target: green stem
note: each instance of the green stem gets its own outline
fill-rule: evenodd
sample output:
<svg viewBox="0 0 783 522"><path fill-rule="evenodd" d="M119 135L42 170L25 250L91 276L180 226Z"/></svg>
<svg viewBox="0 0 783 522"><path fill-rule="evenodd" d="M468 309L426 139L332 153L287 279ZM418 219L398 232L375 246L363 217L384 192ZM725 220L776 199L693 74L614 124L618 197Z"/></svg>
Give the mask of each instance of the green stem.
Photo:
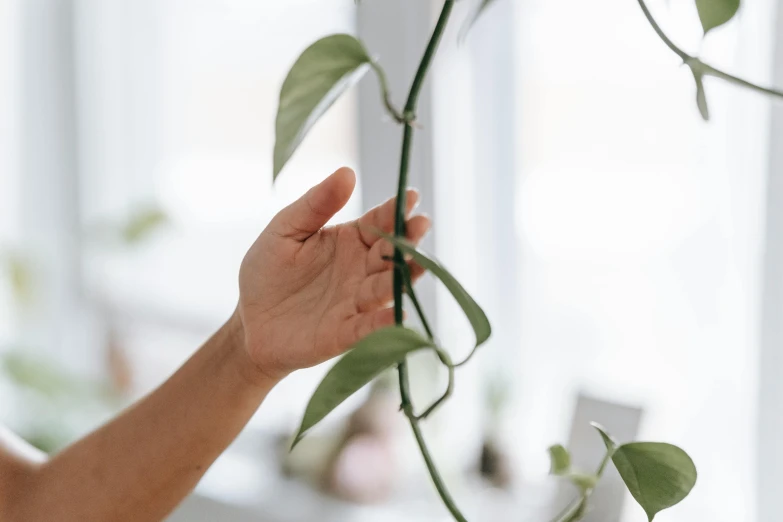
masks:
<svg viewBox="0 0 783 522"><path fill-rule="evenodd" d="M649 23L662 41L676 54L685 62L692 58L671 41L658 24L652 15L644 0L638 0L640 6Z"/></svg>
<svg viewBox="0 0 783 522"><path fill-rule="evenodd" d="M416 106L423 84L448 22L454 4L454 0L445 0L444 4L429 42L426 48L411 86L405 108L405 111L415 115Z"/></svg>
<svg viewBox="0 0 783 522"><path fill-rule="evenodd" d="M783 98L783 91L777 89L764 87L758 85L723 71L705 63L697 57L692 56L685 52L672 41L664 32L652 15L644 0L637 0L647 20L660 39L692 69L723 80L741 87L747 88L766 95L779 98Z"/></svg>
<svg viewBox="0 0 783 522"><path fill-rule="evenodd" d="M396 206L394 234L398 237L405 237L405 224L406 194L410 161L411 148L414 130L412 125L415 120L417 103L424 81L449 19L455 0L445 0L442 10L424 53L411 86L403 113L404 125ZM415 437L432 480L444 504L457 522L467 522L449 493L439 473L430 453L414 412L411 398L407 362L403 361L398 366L401 406L409 420ZM397 324L403 324L404 256L400 250L395 249L394 257L395 261L393 290L395 318Z"/></svg>
<svg viewBox="0 0 783 522"><path fill-rule="evenodd" d="M416 420L410 419L411 427L417 442L422 451L425 463L429 471L433 482L443 502L457 522L467 522L467 519L461 514L442 479L437 471L436 465L433 460L428 450L426 450L427 446L419 425Z"/></svg>
<svg viewBox="0 0 783 522"><path fill-rule="evenodd" d="M421 414L416 416L418 420L424 420L437 410L447 400L448 400L453 392L454 386L456 365L453 364L449 356L445 351L438 349L437 354L440 360L447 369L448 373L448 378L447 387L443 395L434 402ZM429 339L434 341L434 334L429 324L422 306L419 301L412 283L410 272L407 265L403 265L403 273L405 289L415 309L425 331Z"/></svg>
<svg viewBox="0 0 783 522"><path fill-rule="evenodd" d="M425 314L422 306L419 301L416 293L413 287L409 272L406 270L403 272L404 276L404 281L405 287L424 329L427 336L430 340L434 340L434 335Z"/></svg>
<svg viewBox="0 0 783 522"><path fill-rule="evenodd" d="M587 508L587 503L592 493L593 488L582 490L581 495L565 508L552 522L575 522L579 520L586 514ZM597 469L595 476L599 479L601 478L605 469L613 455L614 449L608 449L604 456Z"/></svg>
<svg viewBox="0 0 783 522"><path fill-rule="evenodd" d="M439 351L438 354L441 361L448 371L448 378L447 387L443 394L435 401L421 414L416 417L416 420L423 420L427 418L439 408L444 403L449 399L453 392L454 388L454 378L455 368L453 364L451 364L450 360L446 358L447 354Z"/></svg>
<svg viewBox="0 0 783 522"><path fill-rule="evenodd" d="M724 80L766 95L783 98L783 91L777 89L764 87L757 85L735 76L717 69L705 63L701 62L702 69L704 73Z"/></svg>
<svg viewBox="0 0 783 522"><path fill-rule="evenodd" d="M371 66L377 75L381 89L383 103L388 113L396 122L401 124L405 122L403 115L396 108L393 103L388 85L388 81L384 69L376 62L372 60Z"/></svg>
<svg viewBox="0 0 783 522"><path fill-rule="evenodd" d="M600 479L608 463L611 459L613 455L614 451L612 450L607 450L607 451L598 468L596 472L596 476Z"/></svg>
<svg viewBox="0 0 783 522"><path fill-rule="evenodd" d="M405 223L405 214L407 190L407 181L409 169L411 148L413 133L413 127L407 122L404 126L398 185L398 189L395 212L395 221L394 230L395 236L404 238L406 234ZM400 326L403 322L403 300L405 260L402 252L395 248L394 255L394 275L393 284L394 300L395 322Z"/></svg>
<svg viewBox="0 0 783 522"><path fill-rule="evenodd" d="M552 522L577 522L583 517L586 511L587 497L585 496L581 496L577 498L555 517Z"/></svg>
<svg viewBox="0 0 783 522"><path fill-rule="evenodd" d="M454 364L454 368L458 368L467 364L473 357L477 352L478 351L478 347L474 347L468 355L463 360L459 362Z"/></svg>

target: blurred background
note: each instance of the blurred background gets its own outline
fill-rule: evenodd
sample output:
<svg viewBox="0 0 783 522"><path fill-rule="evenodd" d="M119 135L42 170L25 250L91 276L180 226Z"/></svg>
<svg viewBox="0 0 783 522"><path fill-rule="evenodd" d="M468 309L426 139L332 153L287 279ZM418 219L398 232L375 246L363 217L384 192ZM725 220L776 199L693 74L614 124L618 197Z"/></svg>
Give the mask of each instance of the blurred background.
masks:
<svg viewBox="0 0 783 522"><path fill-rule="evenodd" d="M472 4L461 1L423 97L411 177L436 225L425 243L466 286L493 319L494 336L471 365L458 372L456 396L425 426L437 460L463 509L476 521L544 521L574 492L548 477L547 446L561 441L572 449L579 466L595 466L603 445L586 423L597 419L621 439L664 440L686 448L699 468L699 481L690 498L655 518L664 521L778 521L777 490L783 482L781 401L783 394L783 187L783 111L758 95L708 79L707 88L713 119L702 123L695 106L692 76L654 35L634 0L497 0L461 45L457 33ZM394 194L401 130L382 112L376 79L368 77L329 111L272 186L273 127L280 84L297 55L318 37L341 31L359 35L388 72L395 101L400 105L441 2L425 0L244 0L0 0L0 421L47 452L60 449L158 385L234 311L237 269L245 251L275 212L342 164L357 169L360 189L338 219L349 219ZM252 422L171 519L175 521L447 521L397 407L393 380L383 379L344 405L290 456L284 449L325 367L299 372L275 389ZM703 42L693 2L652 1L650 6L675 40L713 64L758 82L783 84L783 11L778 0L747 0L736 20ZM449 294L426 279L419 290L443 344L457 356L468 351L473 334ZM646 520L612 475L596 492L593 522ZM431 359L413 361L416 403L425 405L446 384Z"/></svg>

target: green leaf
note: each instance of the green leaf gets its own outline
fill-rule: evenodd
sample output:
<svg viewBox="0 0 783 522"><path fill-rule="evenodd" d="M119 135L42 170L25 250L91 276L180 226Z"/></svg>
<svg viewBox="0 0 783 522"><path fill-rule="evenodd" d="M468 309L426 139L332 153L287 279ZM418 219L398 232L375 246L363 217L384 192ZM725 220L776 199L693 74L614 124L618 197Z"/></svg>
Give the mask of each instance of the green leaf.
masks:
<svg viewBox="0 0 783 522"><path fill-rule="evenodd" d="M275 179L312 127L343 93L360 80L370 67L372 61L361 42L351 35L337 34L322 38L306 49L295 62L288 74L282 86L276 122L276 136L273 175Z"/></svg>
<svg viewBox="0 0 783 522"><path fill-rule="evenodd" d="M495 0L480 0L476 6L465 21L460 30L459 37L459 41L464 41L469 31L489 6L493 4Z"/></svg>
<svg viewBox="0 0 783 522"><path fill-rule="evenodd" d="M741 0L695 0L699 16L705 35L711 30L720 26L730 21L736 14L740 8Z"/></svg>
<svg viewBox="0 0 783 522"><path fill-rule="evenodd" d="M596 429L602 438L607 450L611 452L616 448L618 444L616 440L610 435L602 425L596 422L590 422L591 426Z"/></svg>
<svg viewBox="0 0 783 522"><path fill-rule="evenodd" d="M615 451L612 458L614 464L632 495L645 511L650 522L658 512L676 504L685 498L694 486L697 478L697 472L693 462L686 452L676 446L666 443L634 442L619 446Z"/></svg>
<svg viewBox="0 0 783 522"><path fill-rule="evenodd" d="M491 325L486 315L481 308L456 279L439 263L418 250L415 246L403 239L395 237L375 229L373 232L384 238L405 254L409 255L414 261L427 270L440 280L453 296L462 309L469 321L474 331L476 338L475 348L484 343L491 336ZM474 354L475 350L469 355L468 359ZM465 364L466 360L456 365Z"/></svg>
<svg viewBox="0 0 783 522"><path fill-rule="evenodd" d="M555 475L563 475L569 471L571 464L570 453L561 445L557 444L550 447L548 450L550 458L550 474Z"/></svg>
<svg viewBox="0 0 783 522"><path fill-rule="evenodd" d="M319 385L308 403L300 428L292 445L292 450L301 440L307 431L324 419L328 414L349 397L387 369L401 362L409 353L428 348L435 348L434 343L413 330L397 326L393 326L376 331L354 344L350 351L339 360L329 371Z"/></svg>

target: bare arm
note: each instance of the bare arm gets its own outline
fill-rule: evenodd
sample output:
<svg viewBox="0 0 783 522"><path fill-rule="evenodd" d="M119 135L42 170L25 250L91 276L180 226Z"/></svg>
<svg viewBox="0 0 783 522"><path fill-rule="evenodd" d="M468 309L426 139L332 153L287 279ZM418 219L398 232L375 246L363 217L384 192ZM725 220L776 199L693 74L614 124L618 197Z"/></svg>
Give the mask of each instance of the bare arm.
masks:
<svg viewBox="0 0 783 522"><path fill-rule="evenodd" d="M163 519L194 487L205 471L236 436L276 382L255 371L242 342L242 331L237 319L231 318L193 357L156 391L111 422L41 465L31 465L18 457L8 484L12 493L3 520L24 521L56 520L61 521L155 521Z"/></svg>
<svg viewBox="0 0 783 522"><path fill-rule="evenodd" d="M393 313L386 307L391 297L391 264L384 260L392 248L365 231L373 227L390 231L393 221L393 201L375 208L359 220L366 228L353 223L321 228L348 201L356 180L349 169L341 169L276 216L246 255L240 271L240 303L229 321L160 388L100 429L47 460L9 434L0 431L0 520L18 522L53 520L60 522L105 521L155 522L163 519L193 488L209 466L234 439L276 383L292 371L320 363L344 352L352 343L372 331L393 323ZM416 216L408 220L409 240L417 242L430 226L426 217ZM416 194L410 194L411 204L415 204ZM413 266L414 277L422 270Z"/></svg>

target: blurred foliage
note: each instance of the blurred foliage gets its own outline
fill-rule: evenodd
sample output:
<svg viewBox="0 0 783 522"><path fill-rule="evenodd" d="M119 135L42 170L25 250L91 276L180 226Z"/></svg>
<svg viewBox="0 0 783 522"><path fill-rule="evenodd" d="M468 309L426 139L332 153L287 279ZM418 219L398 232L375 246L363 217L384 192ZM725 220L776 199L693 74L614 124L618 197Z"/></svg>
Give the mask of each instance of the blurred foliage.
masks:
<svg viewBox="0 0 783 522"><path fill-rule="evenodd" d="M126 244L136 245L142 242L163 226L170 222L167 215L161 208L155 207L150 207L137 211L131 215L128 220L120 229L120 236Z"/></svg>
<svg viewBox="0 0 783 522"><path fill-rule="evenodd" d="M139 206L134 210L119 219L106 218L100 219L90 224L84 234L88 244L100 247L108 247L120 245L135 247L140 245L147 241L157 232L171 222L167 213L157 203L151 202Z"/></svg>
<svg viewBox="0 0 783 522"><path fill-rule="evenodd" d="M47 454L53 454L67 445L71 439L66 433L58 431L56 427L47 427L49 428L31 430L18 435L29 444L39 450Z"/></svg>
<svg viewBox="0 0 783 522"><path fill-rule="evenodd" d="M16 429L22 438L43 451L50 453L64 447L78 435L84 418L92 418L105 415L117 409L121 404L119 395L107 384L78 375L56 367L41 356L25 353L20 349L12 349L0 355L0 377L13 386L12 403L27 417Z"/></svg>
<svg viewBox="0 0 783 522"><path fill-rule="evenodd" d="M55 367L41 358L25 354L18 350L14 350L2 355L0 359L0 366L11 383L39 394L51 400L58 400L69 401L74 399L81 400L90 400L101 397L111 397L113 393L110 387L100 383L92 382Z"/></svg>
<svg viewBox="0 0 783 522"><path fill-rule="evenodd" d="M17 252L8 250L0 253L0 266L8 279L14 300L19 306L25 306L30 304L33 298L34 291L32 270L30 261L23 255Z"/></svg>

